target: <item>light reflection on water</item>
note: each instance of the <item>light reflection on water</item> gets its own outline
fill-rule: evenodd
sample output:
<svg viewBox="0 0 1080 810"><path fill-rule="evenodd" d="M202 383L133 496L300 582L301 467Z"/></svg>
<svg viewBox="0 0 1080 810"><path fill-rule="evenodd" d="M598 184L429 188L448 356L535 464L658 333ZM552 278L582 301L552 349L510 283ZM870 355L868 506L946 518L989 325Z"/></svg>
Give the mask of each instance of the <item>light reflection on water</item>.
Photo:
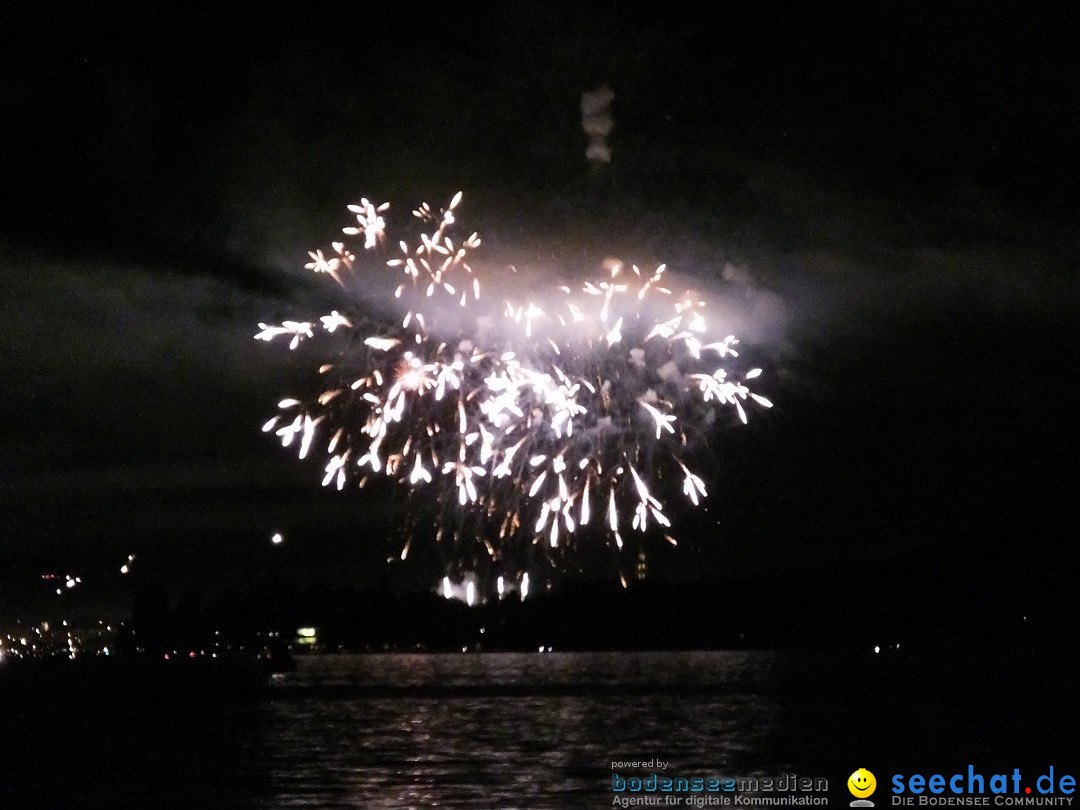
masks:
<svg viewBox="0 0 1080 810"><path fill-rule="evenodd" d="M283 697L264 703L258 742L249 755L266 763L277 807L390 807L561 808L611 805L611 761L661 758L684 774L775 772L786 763L771 761L769 740L775 736L778 708L771 698L746 688L768 681L776 659L768 653L616 653L608 654L558 654L418 655L331 657L301 660L300 670L277 681Z"/></svg>
<svg viewBox="0 0 1080 810"><path fill-rule="evenodd" d="M874 655L749 652L350 655L301 658L298 671L276 678L267 692L187 695L135 694L94 688L58 691L45 684L26 701L0 687L0 807L255 808L591 808L612 806L612 761L664 759L674 776L775 776L786 773L829 779L831 805L847 804L843 782L854 768L930 773L974 764L988 773L1057 765L1061 772L1080 772L1076 662L1066 650L1059 656L1016 654L883 661Z"/></svg>
<svg viewBox="0 0 1080 810"><path fill-rule="evenodd" d="M751 762L760 738L769 734L770 705L751 697L730 697L689 706L670 695L638 699L563 697L346 700L337 706L308 700L273 707L255 756L266 761L278 807L349 806L378 808L403 807L567 808L589 797L610 797L611 760L658 755L696 773L715 773L719 765L738 770L736 763ZM680 730L673 739L665 732Z"/></svg>
<svg viewBox="0 0 1080 810"><path fill-rule="evenodd" d="M693 689L734 690L768 686L784 675L788 656L766 651L664 652L518 653L450 654L379 654L300 657L297 671L275 677L274 686L280 689L299 689L347 687L381 690L388 689L466 691L543 691L638 690L653 691Z"/></svg>

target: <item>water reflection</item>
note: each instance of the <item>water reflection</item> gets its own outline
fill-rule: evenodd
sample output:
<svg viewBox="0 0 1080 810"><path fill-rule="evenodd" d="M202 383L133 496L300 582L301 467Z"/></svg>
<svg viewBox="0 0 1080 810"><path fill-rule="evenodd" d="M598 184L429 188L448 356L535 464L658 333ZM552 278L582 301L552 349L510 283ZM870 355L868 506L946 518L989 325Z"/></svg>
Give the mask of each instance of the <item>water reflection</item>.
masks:
<svg viewBox="0 0 1080 810"><path fill-rule="evenodd" d="M878 765L883 772L933 773L973 763L987 772L1044 773L1049 764L1075 774L1080 748L1075 729L1080 710L1072 651L1057 655L944 655L880 666L879 656L745 652L411 655L332 656L301 659L298 671L275 679L268 694L178 695L36 689L34 701L19 700L0 688L0 759L9 778L0 779L0 807L261 808L610 808L612 761L659 759L671 762L669 774L707 777L797 774L829 778L832 804L847 804L842 782L855 767Z"/></svg>
<svg viewBox="0 0 1080 810"><path fill-rule="evenodd" d="M777 731L778 705L762 693L740 691L750 682L764 679L772 663L768 654L723 653L450 656L380 656L310 659L283 685L282 697L268 701L251 767L265 758L278 807L318 807L339 804L375 808L407 807L562 808L594 805L593 798L610 804L611 761L662 758L686 774L751 773L775 764L761 759ZM406 687L414 694L385 692ZM720 693L702 694L703 687Z"/></svg>

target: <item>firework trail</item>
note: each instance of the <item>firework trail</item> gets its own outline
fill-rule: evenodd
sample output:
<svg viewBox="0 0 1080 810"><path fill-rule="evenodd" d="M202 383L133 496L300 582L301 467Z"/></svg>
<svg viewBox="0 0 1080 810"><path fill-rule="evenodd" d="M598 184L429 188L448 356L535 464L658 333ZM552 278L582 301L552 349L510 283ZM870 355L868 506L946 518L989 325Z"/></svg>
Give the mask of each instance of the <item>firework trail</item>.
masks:
<svg viewBox="0 0 1080 810"><path fill-rule="evenodd" d="M677 490L695 507L707 496L704 480L692 470L688 455L696 440L709 432L724 408L746 423L748 403L770 408L772 403L746 386L761 370L753 368L736 380L723 363L737 356L735 337L710 337L700 295L672 293L663 264L650 273L609 259L601 277L550 291L543 300L489 300L469 259L482 242L475 233L460 241L452 236L460 193L438 214L425 203L413 212L419 235L411 244L401 240L384 267L401 278L393 294L399 319L372 331L335 310L317 320L261 324L258 340L286 339L291 350L320 331L343 339L344 347L319 370L328 383L312 399L285 399L263 428L304 456L326 454L324 485L341 488L383 475L405 487L414 503L424 501L449 577L475 576L502 595L512 589L524 595L532 583L551 578L583 543L604 543L619 567L627 532L658 532L674 544L663 499ZM365 200L349 208L357 221L344 234L362 239L365 252L385 254L387 206ZM307 269L330 276L342 286L361 272L360 261L341 241L329 253L311 252ZM418 532L403 540L400 557L406 559Z"/></svg>

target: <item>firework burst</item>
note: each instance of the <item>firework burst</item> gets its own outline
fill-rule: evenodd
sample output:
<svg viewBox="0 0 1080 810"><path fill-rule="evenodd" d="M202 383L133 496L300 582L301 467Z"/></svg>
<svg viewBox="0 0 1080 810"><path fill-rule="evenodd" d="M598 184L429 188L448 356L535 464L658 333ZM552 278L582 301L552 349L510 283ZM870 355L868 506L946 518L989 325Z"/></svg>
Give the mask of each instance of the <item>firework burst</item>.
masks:
<svg viewBox="0 0 1080 810"><path fill-rule="evenodd" d="M342 488L384 475L404 487L414 502L427 504L433 537L447 563L447 577L474 576L501 595L552 577L584 543L603 543L620 569L627 533L658 533L674 544L664 498L680 495L695 507L707 496L705 481L691 467L692 448L726 409L746 423L746 405L772 406L746 384L761 372L753 368L736 379L724 364L737 356L736 338L711 336L701 295L671 291L663 264L649 273L610 259L599 278L552 290L540 301L488 297L470 259L482 242L476 233L459 240L452 235L460 193L438 214L425 203L413 211L418 237L386 249L386 206L364 201L349 208L357 223L343 231L385 262L381 271L400 275L394 294L396 320L373 330L336 311L315 320L260 324L257 340L287 340L291 350L322 331L343 339L344 347L319 370L328 383L310 399L287 398L263 428L304 456L325 455L324 485ZM342 241L327 254L312 251L307 269L330 276L343 287L364 268ZM408 557L414 537L402 538L401 559Z"/></svg>

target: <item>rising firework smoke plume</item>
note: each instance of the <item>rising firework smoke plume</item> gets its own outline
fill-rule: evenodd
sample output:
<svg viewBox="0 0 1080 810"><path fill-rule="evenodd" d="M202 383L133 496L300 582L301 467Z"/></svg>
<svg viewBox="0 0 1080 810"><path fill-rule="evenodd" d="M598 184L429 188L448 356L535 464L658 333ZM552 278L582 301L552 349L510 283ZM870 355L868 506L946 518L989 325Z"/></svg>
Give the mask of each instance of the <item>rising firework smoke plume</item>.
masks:
<svg viewBox="0 0 1080 810"><path fill-rule="evenodd" d="M400 559L407 558L413 543L433 538L447 564L447 579L480 581L486 592L526 594L530 583L550 581L584 544L602 544L621 573L625 538L631 533L654 533L675 543L664 499L681 496L695 507L707 496L705 481L692 469L693 448L726 410L745 423L749 403L771 408L770 402L747 387L761 370L751 369L737 379L724 365L737 355L735 336L711 336L701 294L672 292L665 265L649 272L608 259L599 277L549 291L541 301L488 296L470 258L482 243L477 233L460 240L452 234L460 193L438 214L425 204L414 211L417 239L386 248L388 206L365 201L349 207L357 222L343 232L362 241L364 252L383 256L368 267L341 241L328 253L313 251L307 269L328 275L344 287L365 271L400 275L394 296L398 319L373 329L336 310L316 320L261 324L257 340L285 339L292 350L321 331L342 342L339 351L319 370L328 383L313 398L281 400L278 413L262 427L304 456L325 454L324 485L341 488L385 475L402 486L430 519L431 532L416 531L402 540Z"/></svg>

